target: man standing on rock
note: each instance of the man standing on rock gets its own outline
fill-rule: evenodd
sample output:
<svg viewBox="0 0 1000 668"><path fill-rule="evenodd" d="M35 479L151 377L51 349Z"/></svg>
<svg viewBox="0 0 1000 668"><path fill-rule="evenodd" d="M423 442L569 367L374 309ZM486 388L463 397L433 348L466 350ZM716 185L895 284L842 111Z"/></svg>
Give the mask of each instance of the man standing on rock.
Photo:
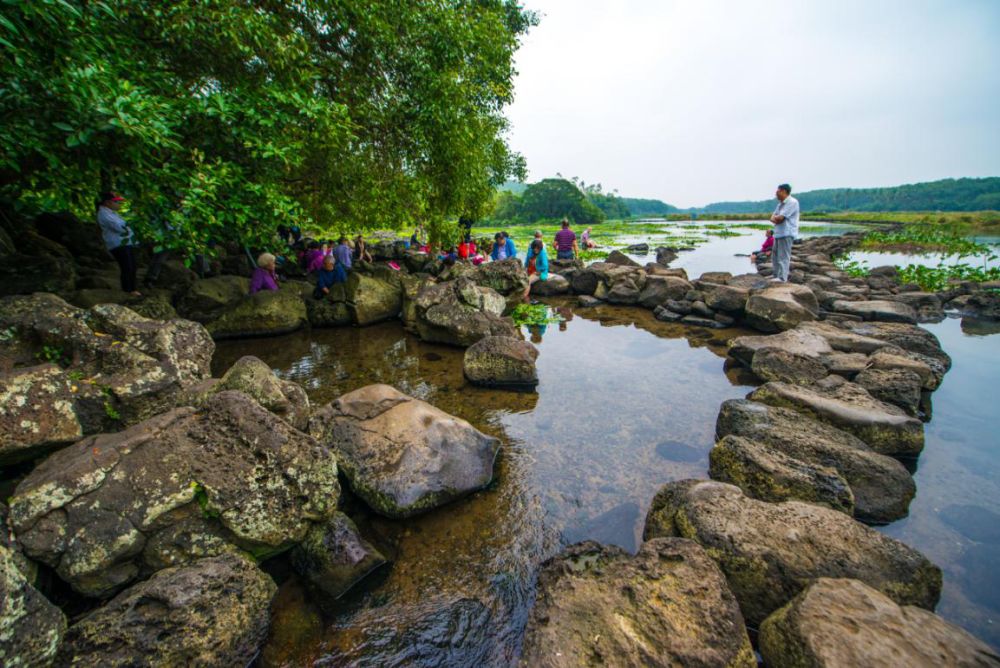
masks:
<svg viewBox="0 0 1000 668"><path fill-rule="evenodd" d="M572 260L576 258L577 250L576 234L569 227L570 224L567 218L563 218L561 222L561 229L556 233L554 243L558 260Z"/></svg>
<svg viewBox="0 0 1000 668"><path fill-rule="evenodd" d="M790 195L792 187L786 183L778 186L776 192L778 204L770 220L774 227L772 255L772 277L783 282L788 282L792 244L798 232L798 225L800 209L798 200Z"/></svg>

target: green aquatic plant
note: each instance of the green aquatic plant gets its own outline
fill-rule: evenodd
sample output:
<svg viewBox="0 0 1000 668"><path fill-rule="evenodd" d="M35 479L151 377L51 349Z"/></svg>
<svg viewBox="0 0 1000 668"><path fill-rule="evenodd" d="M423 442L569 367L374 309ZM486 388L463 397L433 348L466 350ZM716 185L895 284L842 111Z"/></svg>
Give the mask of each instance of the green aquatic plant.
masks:
<svg viewBox="0 0 1000 668"><path fill-rule="evenodd" d="M975 241L962 234L956 229L949 229L924 225L908 225L901 230L869 232L861 242L861 247L867 249L891 251L895 250L925 252L939 252L951 255L965 256L987 254L991 252L990 246Z"/></svg>
<svg viewBox="0 0 1000 668"><path fill-rule="evenodd" d="M844 255L839 255L832 258L833 262L837 268L852 277L859 278L867 277L869 272L869 268L865 262L856 260Z"/></svg>
<svg viewBox="0 0 1000 668"><path fill-rule="evenodd" d="M576 258L583 261L596 260L604 260L610 253L610 251L601 249L588 249L579 251Z"/></svg>
<svg viewBox="0 0 1000 668"><path fill-rule="evenodd" d="M947 288L950 280L980 282L1000 280L1000 267L995 266L991 267L975 266L964 263L958 264L941 264L935 267L923 265L911 264L904 267L898 267L898 277L901 284L912 283L919 285L922 290L930 292L943 290Z"/></svg>
<svg viewBox="0 0 1000 668"><path fill-rule="evenodd" d="M560 322L564 319L557 314L551 311L549 307L544 304L519 304L514 310L511 315L514 322L519 326L523 325L532 326L545 325Z"/></svg>

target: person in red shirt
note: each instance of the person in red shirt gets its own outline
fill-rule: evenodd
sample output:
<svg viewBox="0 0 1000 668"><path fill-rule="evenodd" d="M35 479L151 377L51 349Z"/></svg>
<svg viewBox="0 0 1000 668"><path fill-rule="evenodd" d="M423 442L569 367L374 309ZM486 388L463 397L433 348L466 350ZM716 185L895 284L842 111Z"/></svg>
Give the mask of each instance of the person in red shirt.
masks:
<svg viewBox="0 0 1000 668"><path fill-rule="evenodd" d="M759 250L751 254L751 262L755 264L757 263L759 259L766 259L770 257L773 245L774 244L773 229L768 229L766 232L766 238Z"/></svg>

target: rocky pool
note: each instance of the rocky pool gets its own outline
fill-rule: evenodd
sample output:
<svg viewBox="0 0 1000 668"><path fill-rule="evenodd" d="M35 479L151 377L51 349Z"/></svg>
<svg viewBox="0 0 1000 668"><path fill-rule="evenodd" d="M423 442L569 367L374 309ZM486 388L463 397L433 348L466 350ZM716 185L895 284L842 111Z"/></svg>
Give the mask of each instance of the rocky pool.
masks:
<svg viewBox="0 0 1000 668"><path fill-rule="evenodd" d="M588 538L636 550L647 507L659 486L670 480L706 476L719 403L749 393L754 377L725 364L726 342L742 330L707 330L659 322L645 309L622 307L576 308L574 299L551 301L562 322L523 330L539 349L537 393L506 392L472 387L462 377L462 350L420 342L395 323L357 329L314 330L276 338L219 343L213 364L216 375L247 353L263 358L282 377L301 383L317 405L370 383L385 382L465 419L503 441L494 484L473 496L409 521L393 521L367 514L362 503L348 504L361 529L394 562L338 601L314 601L279 558L269 565L281 585L271 636L261 658L261 665L344 664L401 665L503 665L515 658L533 596L533 578L539 563L568 543ZM925 327L937 335L955 364L934 396L933 420L926 427L926 447L916 465L917 494L908 517L881 529L921 551L945 571L945 585L938 613L1000 647L1000 438L1000 416L992 386L1000 375L1000 339L995 328L966 320L948 319ZM762 233L732 224L739 236L713 238L682 254L672 266L685 267L692 278L709 269L744 273L750 266L743 254L758 246Z"/></svg>

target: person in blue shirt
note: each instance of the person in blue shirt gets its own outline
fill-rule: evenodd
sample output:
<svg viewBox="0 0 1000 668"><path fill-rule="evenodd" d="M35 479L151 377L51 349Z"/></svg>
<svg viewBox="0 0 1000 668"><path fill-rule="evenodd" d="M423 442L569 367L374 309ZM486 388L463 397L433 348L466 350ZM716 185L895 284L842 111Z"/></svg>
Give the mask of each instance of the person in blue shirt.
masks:
<svg viewBox="0 0 1000 668"><path fill-rule="evenodd" d="M515 246L514 242L506 231L502 231L502 234L505 240L506 244L506 252L508 258L516 258L517 256L516 246Z"/></svg>
<svg viewBox="0 0 1000 668"><path fill-rule="evenodd" d="M336 261L332 254L324 257L322 266L317 272L317 282L313 293L314 299L321 300L330 293L330 289L337 281L337 273L335 269Z"/></svg>
<svg viewBox="0 0 1000 668"><path fill-rule="evenodd" d="M528 276L528 285L524 291L523 298L525 302L529 301L529 296L532 285L539 280L543 281L547 280L549 268L547 255L543 241L536 239L531 244L527 253L525 261L525 266Z"/></svg>

